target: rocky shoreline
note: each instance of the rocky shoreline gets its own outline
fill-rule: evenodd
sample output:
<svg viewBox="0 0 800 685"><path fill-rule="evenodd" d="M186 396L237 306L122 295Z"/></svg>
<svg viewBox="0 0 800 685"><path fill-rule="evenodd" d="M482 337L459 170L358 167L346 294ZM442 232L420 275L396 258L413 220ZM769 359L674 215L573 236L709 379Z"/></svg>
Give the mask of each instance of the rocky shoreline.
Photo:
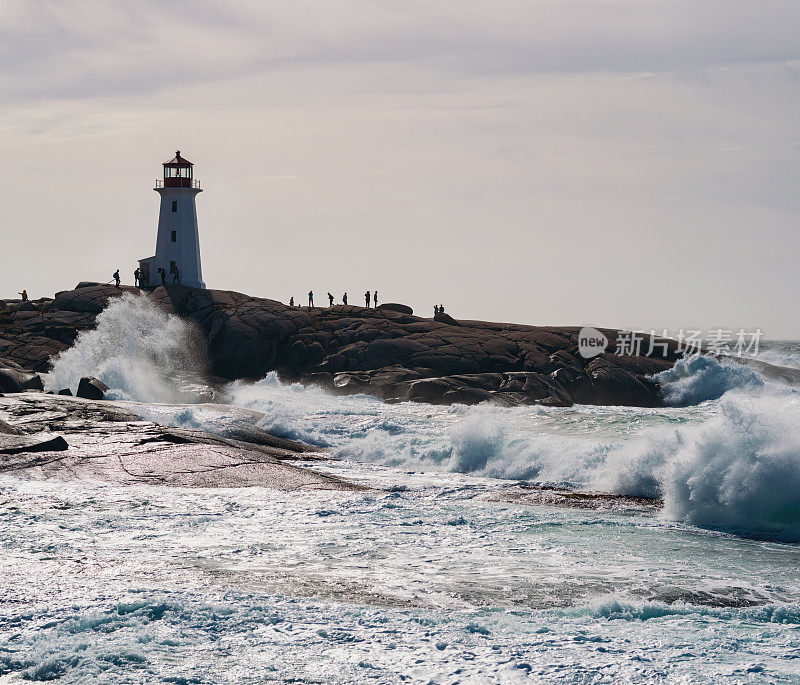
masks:
<svg viewBox="0 0 800 685"><path fill-rule="evenodd" d="M658 386L650 376L673 366L679 355L675 341L659 340L658 355L618 355L607 352L586 360L578 352L578 327L543 327L454 319L448 315L431 318L416 317L405 305L385 304L375 309L350 305L308 309L229 291L193 289L176 285L156 288L145 295L162 309L194 323L206 342L210 367L207 376L212 384L239 379L260 379L273 370L283 379L317 384L339 393L368 393L390 401L416 401L441 404L494 402L505 405L536 404L565 407L574 403L605 405L657 406L662 402ZM93 329L97 318L112 298L145 291L83 282L74 289L57 293L56 297L27 302L4 300L0 309L0 390L41 389L36 374L48 371L51 357L71 346L80 332ZM618 331L602 330L614 350ZM649 338L645 335L642 350L650 349Z"/></svg>
<svg viewBox="0 0 800 685"><path fill-rule="evenodd" d="M124 403L90 400L29 391L0 397L0 472L30 479L87 480L123 485L140 484L192 487L235 487L258 486L289 490L362 490L360 486L287 462L322 459L318 448L274 436L256 427L257 413L226 406L215 410L229 418L238 413L247 415L233 425L226 435L213 435L202 431L168 427L141 418L135 406ZM215 411L214 405L204 405L204 411Z"/></svg>

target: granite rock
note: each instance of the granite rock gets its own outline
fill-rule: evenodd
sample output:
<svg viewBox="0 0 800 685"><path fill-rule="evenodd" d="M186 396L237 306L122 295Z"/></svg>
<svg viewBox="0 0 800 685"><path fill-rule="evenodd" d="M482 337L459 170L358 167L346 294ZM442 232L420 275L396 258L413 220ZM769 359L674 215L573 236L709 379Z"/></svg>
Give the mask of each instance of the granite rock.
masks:
<svg viewBox="0 0 800 685"><path fill-rule="evenodd" d="M388 302L374 309L349 304L323 308L292 307L274 300L228 291L194 289L177 285L155 287L148 295L160 308L194 322L207 347L211 375L223 380L258 379L275 370L285 379L316 383L340 393L367 392L389 400L473 403L488 400L506 404L540 403L560 406L577 403L654 406L660 403L659 389L651 376L672 366L679 356L676 341L667 341L663 347L649 345L649 336L643 336L642 350L653 349L657 352L619 355L608 352L588 360L578 354L578 327L550 327L456 319L450 313L431 318L416 317L408 306ZM98 313L115 297L137 289L82 282L76 289L58 293L54 300L36 301L36 312L18 312L8 303L0 312L0 357L32 371L47 371L50 357L71 345L78 333L92 327ZM617 348L617 331L603 329L612 351Z"/></svg>

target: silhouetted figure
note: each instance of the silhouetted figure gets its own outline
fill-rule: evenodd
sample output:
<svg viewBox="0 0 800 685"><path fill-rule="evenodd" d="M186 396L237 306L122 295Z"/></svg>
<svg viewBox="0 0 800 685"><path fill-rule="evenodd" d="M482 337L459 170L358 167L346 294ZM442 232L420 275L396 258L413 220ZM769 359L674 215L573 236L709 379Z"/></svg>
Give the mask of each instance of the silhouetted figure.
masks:
<svg viewBox="0 0 800 685"><path fill-rule="evenodd" d="M180 285L180 275L179 270L177 266L175 266L173 272L173 284L177 284Z"/></svg>
<svg viewBox="0 0 800 685"><path fill-rule="evenodd" d="M166 285L166 272L164 268L160 267L157 269L161 279L161 285L164 286Z"/></svg>
<svg viewBox="0 0 800 685"><path fill-rule="evenodd" d="M377 308L378 304L378 291L374 291L373 298L373 306Z"/></svg>
<svg viewBox="0 0 800 685"><path fill-rule="evenodd" d="M313 298L313 291L309 291L308 296L308 303L309 309L314 307Z"/></svg>
<svg viewBox="0 0 800 685"><path fill-rule="evenodd" d="M365 305L368 309L370 306L371 295L370 291L366 291L365 296Z"/></svg>
<svg viewBox="0 0 800 685"><path fill-rule="evenodd" d="M290 307L294 307L294 301L293 297L290 297L289 305Z"/></svg>
<svg viewBox="0 0 800 685"><path fill-rule="evenodd" d="M439 308L438 305L434 305L434 316L437 316L439 312Z"/></svg>
<svg viewBox="0 0 800 685"><path fill-rule="evenodd" d="M115 286L116 288L120 288L120 284L121 280L120 278L119 271L118 269L113 273L113 278L115 282Z"/></svg>
<svg viewBox="0 0 800 685"><path fill-rule="evenodd" d="M346 291L343 295L343 304L346 305L347 305L347 295Z"/></svg>
<svg viewBox="0 0 800 685"><path fill-rule="evenodd" d="M28 295L26 289L23 289L23 291L18 293L20 295L23 302L27 302L28 300Z"/></svg>
<svg viewBox="0 0 800 685"><path fill-rule="evenodd" d="M329 307L332 307L334 303L334 299L333 295L329 292L327 293L329 300Z"/></svg>
<svg viewBox="0 0 800 685"><path fill-rule="evenodd" d="M140 277L141 273L139 268L137 267L133 273L134 277L135 286L139 288L140 282Z"/></svg>
<svg viewBox="0 0 800 685"><path fill-rule="evenodd" d="M439 314L444 314L445 312L445 310L443 304L440 304L439 307Z"/></svg>

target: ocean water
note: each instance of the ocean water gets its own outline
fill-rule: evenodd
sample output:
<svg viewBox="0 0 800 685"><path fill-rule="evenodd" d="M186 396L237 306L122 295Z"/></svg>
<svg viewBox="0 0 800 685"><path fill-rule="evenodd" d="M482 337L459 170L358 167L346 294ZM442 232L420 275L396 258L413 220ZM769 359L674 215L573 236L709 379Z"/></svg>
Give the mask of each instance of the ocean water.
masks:
<svg viewBox="0 0 800 685"><path fill-rule="evenodd" d="M260 488L217 490L30 481L0 476L0 682L130 683L397 682L429 683L606 682L800 682L800 390L765 379L745 366L692 357L661 377L671 406L655 409L610 407L514 408L389 404L367 396L336 397L316 388L281 383L273 374L257 383L232 383L230 404L264 412L263 428L326 448L330 459L310 466L371 486L366 492L282 492ZM223 431L226 417L203 406L171 406L168 377L187 364L181 352L173 350L154 363L161 351L115 344L115 336L130 333L126 317L148 318L147 305L128 303L109 313L101 336L87 334L53 372L52 384L95 364L121 399L136 400L143 416L165 423ZM655 499L606 498L590 507L557 506L528 499L532 484ZM800 346L793 342L768 345L769 362L799 366Z"/></svg>

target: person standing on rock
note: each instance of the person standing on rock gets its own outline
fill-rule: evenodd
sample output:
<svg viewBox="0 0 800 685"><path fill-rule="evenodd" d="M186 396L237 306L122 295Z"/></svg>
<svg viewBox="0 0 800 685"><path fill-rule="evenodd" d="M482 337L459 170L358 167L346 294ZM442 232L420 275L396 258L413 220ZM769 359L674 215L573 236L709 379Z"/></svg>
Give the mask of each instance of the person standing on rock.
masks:
<svg viewBox="0 0 800 685"><path fill-rule="evenodd" d="M443 304L440 304L439 307L439 314L444 314L445 312L445 310Z"/></svg>
<svg viewBox="0 0 800 685"><path fill-rule="evenodd" d="M20 295L23 302L27 302L28 301L28 297L26 289L23 289L23 291L18 293Z"/></svg>
<svg viewBox="0 0 800 685"><path fill-rule="evenodd" d="M371 295L370 291L366 291L365 296L365 304L366 308L370 308L370 303Z"/></svg>
<svg viewBox="0 0 800 685"><path fill-rule="evenodd" d="M439 308L438 305L434 305L434 316L437 316L439 312Z"/></svg>
<svg viewBox="0 0 800 685"><path fill-rule="evenodd" d="M177 264L174 268L173 274L173 284L177 284L180 285L180 276L178 266L177 268Z"/></svg>
<svg viewBox="0 0 800 685"><path fill-rule="evenodd" d="M161 285L164 286L166 285L166 273L164 268L159 267L158 270L161 280Z"/></svg>
<svg viewBox="0 0 800 685"><path fill-rule="evenodd" d="M343 304L346 305L347 305L347 295L346 291L343 295Z"/></svg>
<svg viewBox="0 0 800 685"><path fill-rule="evenodd" d="M308 303L309 309L314 307L313 298L313 291L309 291L308 296Z"/></svg>
<svg viewBox="0 0 800 685"><path fill-rule="evenodd" d="M294 307L294 301L293 297L290 297L289 305L290 307Z"/></svg>
<svg viewBox="0 0 800 685"><path fill-rule="evenodd" d="M378 305L378 291L376 290L373 295L373 305L376 309Z"/></svg>
<svg viewBox="0 0 800 685"><path fill-rule="evenodd" d="M137 266L133 274L134 276L135 286L139 288L140 282L140 270Z"/></svg>
<svg viewBox="0 0 800 685"><path fill-rule="evenodd" d="M119 271L118 269L113 273L113 278L115 282L115 287L119 289L121 280L120 278Z"/></svg>
<svg viewBox="0 0 800 685"><path fill-rule="evenodd" d="M329 300L329 307L332 307L334 303L334 298L330 292L327 293Z"/></svg>

